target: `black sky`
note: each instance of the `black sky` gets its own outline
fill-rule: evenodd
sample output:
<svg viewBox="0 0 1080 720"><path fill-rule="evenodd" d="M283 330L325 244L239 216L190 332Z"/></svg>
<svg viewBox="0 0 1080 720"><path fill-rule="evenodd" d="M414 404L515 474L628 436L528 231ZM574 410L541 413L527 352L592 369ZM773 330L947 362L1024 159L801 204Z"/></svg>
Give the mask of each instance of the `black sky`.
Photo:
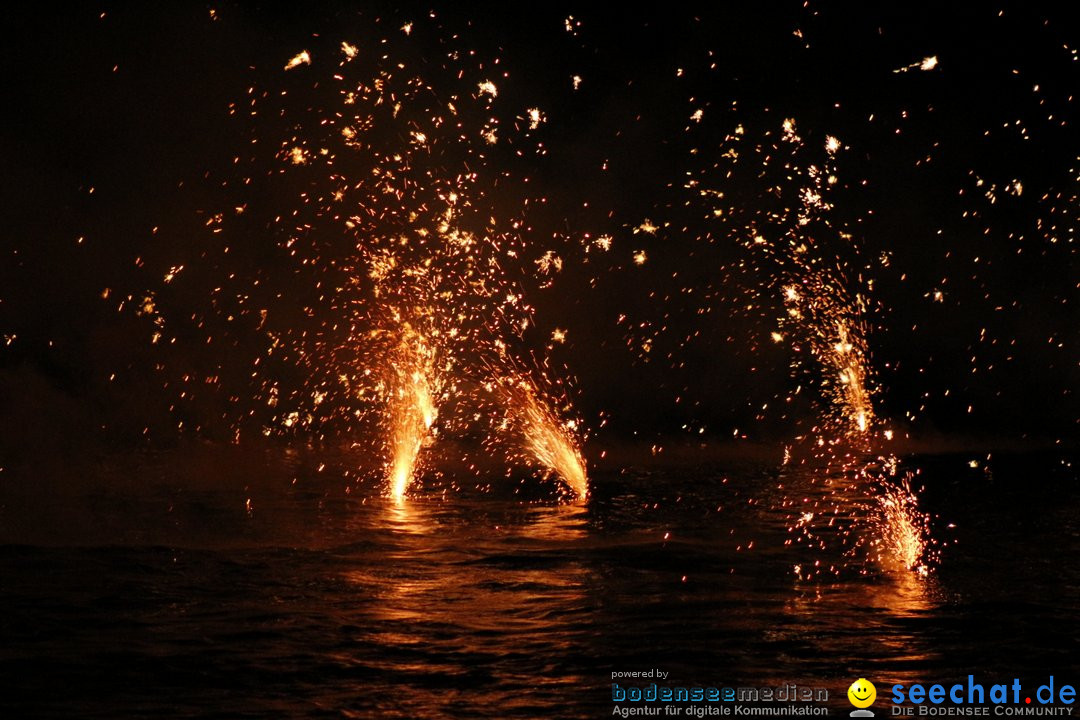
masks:
<svg viewBox="0 0 1080 720"><path fill-rule="evenodd" d="M656 264L636 275L622 258L594 284L595 266L568 269L552 289L534 298L543 322L571 330L555 357L577 377L578 403L589 423L609 415L609 432L627 436L677 433L687 424L722 438L753 420L757 407L791 383L781 350L747 350L764 329L743 318L694 315L694 302L657 306L649 292L670 293L672 268L704 286L710 281L710 262L731 261L738 250L713 249L707 257L693 254L697 215L681 207L677 184L693 163L688 148L715 148L736 123L758 132L792 116L809 143L834 134L848 147L838 164L848 186L837 191L835 212L857 231L865 257L890 253L889 267L877 272L872 350L884 415L915 414L914 432L1076 440L1077 326L1074 220L1080 213L1080 137L1076 132L1080 31L1059 4L823 3L746 4L664 5L633 12L595 6L445 6L410 37L420 57L439 53L439 39L455 34L510 73L502 100L545 109L547 156L535 160L534 183L551 202L533 218L538 228L574 233L611 230L619 240L646 217L672 224L648 244ZM137 293L192 250L209 209L229 204L219 187L252 129L226 113L250 86L273 87L286 60L302 48L397 33L402 23L428 16L427 4L153 5L132 3L59 8L36 5L8 11L2 139L7 156L0 178L6 216L0 240L0 333L16 337L0 354L0 412L14 429L42 416L40 432L84 433L102 425L132 433L164 416L168 398L156 396L143 329L99 298L103 288ZM657 341L678 359L645 363L628 351L620 314L652 322L669 312L669 340ZM1024 193L988 202L984 187L1022 180ZM934 71L893 72L930 55L941 63ZM687 134L687 116L696 107L706 107L706 123ZM695 329L702 335L684 347L675 341ZM582 23L573 35L563 27L569 15ZM578 93L569 86L573 74L583 77Z"/></svg>

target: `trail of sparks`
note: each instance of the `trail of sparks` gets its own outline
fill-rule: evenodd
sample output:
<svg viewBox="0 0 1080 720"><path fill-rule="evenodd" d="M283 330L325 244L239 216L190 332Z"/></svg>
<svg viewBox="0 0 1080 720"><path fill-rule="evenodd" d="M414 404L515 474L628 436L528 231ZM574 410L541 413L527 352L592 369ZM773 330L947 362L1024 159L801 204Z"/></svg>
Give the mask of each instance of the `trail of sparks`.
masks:
<svg viewBox="0 0 1080 720"><path fill-rule="evenodd" d="M830 190L840 182L833 164L844 143L832 135L823 139L824 156L806 161L811 152L792 118L785 118L775 136L767 132L764 141L747 147L747 134L741 125L726 137L731 147L721 155L724 164L705 170L688 185L712 209L709 220L745 250L745 262L732 270L751 298L743 307L765 309L779 305L783 310L769 334L773 344L788 347L792 377L799 383L794 394L784 399L787 406L806 387L814 392L817 419L799 439L806 457L799 461L813 474L824 473L811 504L784 497L780 506L800 509L788 528L803 545L824 549L833 537L882 567L929 572L929 518L921 512L907 478L896 479L896 457L868 460L882 439L891 439L893 433L875 415L874 402L877 386L871 368L868 341L871 281L865 278L869 268L860 266L860 251L851 233L831 222ZM751 206L759 209L749 217L730 179L745 166L769 184ZM796 573L806 579L825 571L839 572L839 567L823 568L818 563L798 563ZM860 530L836 532L853 522ZM785 451L785 465L791 462L790 448ZM715 170L727 166L717 180Z"/></svg>
<svg viewBox="0 0 1080 720"><path fill-rule="evenodd" d="M556 474L566 485L575 497L584 500L589 492L586 468L577 437L577 423L572 420L562 420L555 413L550 402L543 400L538 388L532 380L523 374L517 374L500 379L496 384L497 392L503 406L507 409L508 425L516 426L523 438L526 452L550 472Z"/></svg>
<svg viewBox="0 0 1080 720"><path fill-rule="evenodd" d="M886 557L894 559L901 568L925 575L930 572L930 563L937 553L930 550L928 539L928 516L919 510L917 497L911 488L909 479L905 477L882 487L879 499L881 516L879 533L874 542L875 546L881 548L885 557L879 556L879 562L887 562Z"/></svg>
<svg viewBox="0 0 1080 720"><path fill-rule="evenodd" d="M390 465L388 476L391 497L399 502L403 500L412 482L422 447L428 438L437 415L435 401L439 385L432 349L407 326L395 357L388 369L390 376L388 380L390 399L387 413Z"/></svg>

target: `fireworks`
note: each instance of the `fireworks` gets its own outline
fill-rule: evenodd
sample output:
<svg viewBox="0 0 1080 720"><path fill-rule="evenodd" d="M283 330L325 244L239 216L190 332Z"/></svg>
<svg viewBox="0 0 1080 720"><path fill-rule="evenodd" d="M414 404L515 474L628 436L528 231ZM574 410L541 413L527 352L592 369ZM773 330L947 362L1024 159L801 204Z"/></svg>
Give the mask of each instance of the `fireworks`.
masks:
<svg viewBox="0 0 1080 720"><path fill-rule="evenodd" d="M314 433L319 437L340 436L384 461L381 472L389 495L401 501L424 473L424 448L441 438L500 431L481 411L491 400L482 387L507 375L516 355L529 351L528 335L538 324L528 293L552 287L565 262L558 252L535 242L526 229L527 176L489 160L489 145L499 141L526 143L512 131L520 118L522 133L536 132L548 119L538 107L500 109L499 79L480 63L473 67L452 54L425 78L388 52L365 54L372 41L337 41L296 54L285 65L286 72L308 65L308 73L289 73L285 92L250 91L246 110L252 118L272 115L283 121L271 131L259 124L246 185L266 166L263 192L284 193L287 208L269 223L292 270L273 278L250 272L227 244L199 269L213 290L211 311L190 316L209 346L226 341L237 347L240 326L258 351L246 361L246 381L256 408L238 407L228 433L237 438L257 421L263 435ZM511 404L520 443L533 464L562 478L577 496L586 494L586 479L577 430L564 424L539 386L519 380L503 400ZM243 206L208 214L207 228L224 235L248 218ZM159 342L166 324L154 293L146 293L136 313L155 319L153 342ZM164 278L170 288L199 273L175 263ZM563 343L567 332L552 325L534 332ZM277 147L271 159L263 149Z"/></svg>
<svg viewBox="0 0 1080 720"><path fill-rule="evenodd" d="M387 382L389 398L386 416L390 463L388 478L391 497L400 502L414 478L414 473L421 450L428 437L436 418L435 398L438 394L439 381L432 349L406 325L401 332L402 340L386 370L389 375Z"/></svg>
<svg viewBox="0 0 1080 720"><path fill-rule="evenodd" d="M800 438L804 459L799 462L812 474L825 473L827 478L812 480L826 489L809 511L790 497L780 498L780 506L801 509L788 526L802 544L821 549L834 540L884 567L927 571L928 518L918 510L916 497L907 483L895 480L897 458L871 459L879 438L891 439L892 431L875 418L874 399L878 389L871 367L869 345L872 281L853 234L833 223L830 191L840 183L834 164L844 146L836 136L826 135L822 146L826 155L815 157L799 132L795 117L780 122L779 139L746 147L746 130L740 125L726 137L731 147L721 154L724 164L706 168L687 186L705 202L711 222L744 250L745 258L725 270L747 295L742 307L762 314L776 307L776 327L767 333L773 344L787 350L792 378L798 383L795 392L775 404L788 407L804 389L812 390L813 422ZM760 196L745 205L735 204L739 183L747 180L737 172L751 158L761 161L757 180L766 182ZM800 568L815 567L813 573L799 572L801 578L822 572L817 564L801 563ZM831 532L836 523L855 524L843 533ZM784 466L791 462L791 448L785 448ZM749 216L747 205L759 209Z"/></svg>
<svg viewBox="0 0 1080 720"><path fill-rule="evenodd" d="M536 462L559 477L576 497L583 500L587 496L588 488L585 463L579 447L577 422L570 420L562 420L555 414L550 402L544 401L535 383L522 373L502 378L494 385L501 405L505 407L508 420L506 427L515 427L522 437L525 450Z"/></svg>
<svg viewBox="0 0 1080 720"><path fill-rule="evenodd" d="M805 349L816 367L811 371L827 403L828 423L833 430L846 434L866 434L873 418L865 336L863 331L861 304L847 300L843 287L837 285L835 280L814 275L807 270L799 287L791 285L784 288L783 297L788 310L781 323L785 332L772 332L772 339L779 343L787 336L794 338L794 344ZM795 356L794 370L800 375L804 370L799 357Z"/></svg>
<svg viewBox="0 0 1080 720"><path fill-rule="evenodd" d="M620 243L611 226L584 233L578 254L529 237L527 170L491 160L500 147L526 147L550 120L538 106L501 109L504 75L492 72L494 65L467 66L455 53L431 76L421 76L387 52L372 56L360 50L372 43L340 41L331 49L303 50L284 69L310 66L285 93L250 92L250 115L282 118L273 143L254 137L253 147L277 147L268 181L292 198L292 206L273 221L280 251L295 268L280 286L270 277L253 277L233 296L227 292L244 279L233 269L227 283L215 279L214 313L196 320L208 334L241 318L266 345L250 363L251 396L269 412L247 412L234 420L234 434L254 419L262 419L262 433L341 433L382 460L381 475L390 498L404 500L428 472L438 473L427 447L482 432L484 447L504 449L508 463L538 467L580 500L588 495L583 426L545 359L522 371L531 333L549 349L567 344L568 329L559 323L541 328L530 296L554 286L571 263L597 258L619 244L629 253L627 267L649 272L674 222L651 213L621 226L638 247ZM852 233L833 224L831 190L840 183L834 166L846 146L832 134L808 145L795 118L786 117L755 144L741 123L730 132L715 164L691 175L685 187L707 204L708 244L726 241L746 252L740 262L720 268L734 287L743 287L742 311L773 319L765 335L787 356L798 390L774 404L784 408L804 388L812 389L818 412L801 442L828 468L850 469L869 448L877 426L868 338L871 292ZM922 524L914 521L914 502L881 504L891 540L874 545L906 556L921 555ZM660 350L666 325L639 321L632 344L644 358L674 356ZM147 293L139 313L155 318L154 343L163 338L166 325L155 294ZM732 183L744 166L766 185L757 199ZM808 534L831 513L815 510L794 525ZM706 128L716 115L694 106L689 128ZM214 234L227 230L230 213L213 212L207 225ZM165 278L170 287L193 274L175 263ZM336 55L329 77L314 59ZM299 302L299 314L282 305L285 297ZM240 205L230 216L241 222L249 216Z"/></svg>
<svg viewBox="0 0 1080 720"><path fill-rule="evenodd" d="M878 560L884 562L894 561L902 568L923 575L928 573L932 559L928 546L929 518L918 509L918 498L912 490L909 478L905 477L895 482L883 485L878 500L880 507L879 531L873 542L874 547L879 553Z"/></svg>
<svg viewBox="0 0 1080 720"><path fill-rule="evenodd" d="M561 67L550 92L531 95L512 60L470 46L469 31L449 32L431 16L372 23L372 36L305 39L273 59L273 77L258 77L230 111L250 128L250 147L236 154L233 185L256 190L203 211L209 240L198 258L170 257L153 270L162 287L128 295L127 306L154 325L147 334L158 349L184 343L212 348L167 380L179 418L192 397L218 392L230 432L345 439L357 448L357 476L374 477L396 498L421 494L454 473L450 487L492 488L492 475L470 453L498 446L509 464L530 466L530 481L543 474L579 498L588 494L584 439L617 405L602 382L581 386L589 418L579 416L558 383L584 368L649 366L650 401L672 415L665 432L686 432L696 442L771 442L784 448L784 472L805 472L830 492L791 517L792 533L853 548L887 568L932 568L934 544L926 516L895 457L932 390L903 396L930 362L894 356L902 332L922 339L915 322L892 323L897 305L909 299L943 319L988 279L983 247L972 253L971 284L942 261L913 282L897 241L872 222L867 170L879 142L848 116L844 89L824 78L821 91L835 92L822 114L806 113L795 102L765 104L707 89L708 72L724 71L720 57L682 58L664 70L667 98L683 99L657 113L645 89L634 112L582 112L609 141L584 142L556 158L555 137L576 131L568 117L609 81L584 64ZM959 192L981 237L991 235L987 209L1029 202L1039 206L1038 235L1050 244L1069 244L1075 195L1011 168L996 174L972 168ZM916 50L878 65L879 80L897 87L936 86L959 56ZM636 133L645 135L662 126L657 161L624 207L619 199ZM860 107L859 118L897 143L920 108L908 102L902 108ZM961 354L980 372L1001 366L975 359L986 347L1014 359L1013 341L982 327ZM207 305L176 312L176 287L209 287ZM855 509L864 515L843 539L819 531ZM1033 123L1012 118L986 131L1032 138ZM589 45L589 27L570 17L565 25L574 44ZM1045 79L1022 77L1041 105L1050 85ZM938 139L931 137L915 165L937 162ZM994 314L1020 307L994 297ZM567 171L582 172L582 179L559 185ZM1057 332L1046 343L1059 349L1067 344ZM669 439L634 436L648 447ZM614 187L590 187L595 179L609 177ZM950 252L948 236L931 237ZM963 393L948 387L949 403Z"/></svg>

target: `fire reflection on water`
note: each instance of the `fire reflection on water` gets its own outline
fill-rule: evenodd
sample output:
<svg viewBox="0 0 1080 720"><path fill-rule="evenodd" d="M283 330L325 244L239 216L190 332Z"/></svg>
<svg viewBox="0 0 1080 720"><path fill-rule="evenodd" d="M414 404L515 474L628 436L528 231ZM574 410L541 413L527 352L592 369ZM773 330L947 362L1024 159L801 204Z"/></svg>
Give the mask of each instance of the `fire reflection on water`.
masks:
<svg viewBox="0 0 1080 720"><path fill-rule="evenodd" d="M583 687L588 680L571 672L539 672L533 658L576 652L577 634L554 630L553 617L583 612L588 606L588 570L580 563L566 561L567 550L587 537L583 507L567 504L513 509L503 523L478 506L476 515L447 517L443 501L418 499L403 504L387 498L379 510L391 539L383 563L346 571L343 575L364 608L363 641L382 647L381 671L419 680L395 701L394 710L424 715L446 700L443 685L471 686L480 682L504 689L492 690L489 700L510 712L525 699L506 688L527 687L539 692L565 692L568 687ZM460 542L462 532L482 532L487 538L483 548ZM495 677L484 667L500 667ZM493 546L506 548L493 554ZM461 527L478 523L484 527Z"/></svg>

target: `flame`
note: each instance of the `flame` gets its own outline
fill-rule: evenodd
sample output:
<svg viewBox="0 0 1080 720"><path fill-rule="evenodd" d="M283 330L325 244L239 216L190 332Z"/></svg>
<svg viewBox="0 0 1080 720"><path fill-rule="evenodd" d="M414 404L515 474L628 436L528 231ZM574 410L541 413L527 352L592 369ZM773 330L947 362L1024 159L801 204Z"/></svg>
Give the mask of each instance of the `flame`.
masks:
<svg viewBox="0 0 1080 720"><path fill-rule="evenodd" d="M433 350L407 326L404 337L398 348L390 374L390 401L388 411L389 447L391 455L388 479L391 496L398 502L402 501L414 478L417 463L424 444L428 438L437 415L437 409L434 401L436 382Z"/></svg>

